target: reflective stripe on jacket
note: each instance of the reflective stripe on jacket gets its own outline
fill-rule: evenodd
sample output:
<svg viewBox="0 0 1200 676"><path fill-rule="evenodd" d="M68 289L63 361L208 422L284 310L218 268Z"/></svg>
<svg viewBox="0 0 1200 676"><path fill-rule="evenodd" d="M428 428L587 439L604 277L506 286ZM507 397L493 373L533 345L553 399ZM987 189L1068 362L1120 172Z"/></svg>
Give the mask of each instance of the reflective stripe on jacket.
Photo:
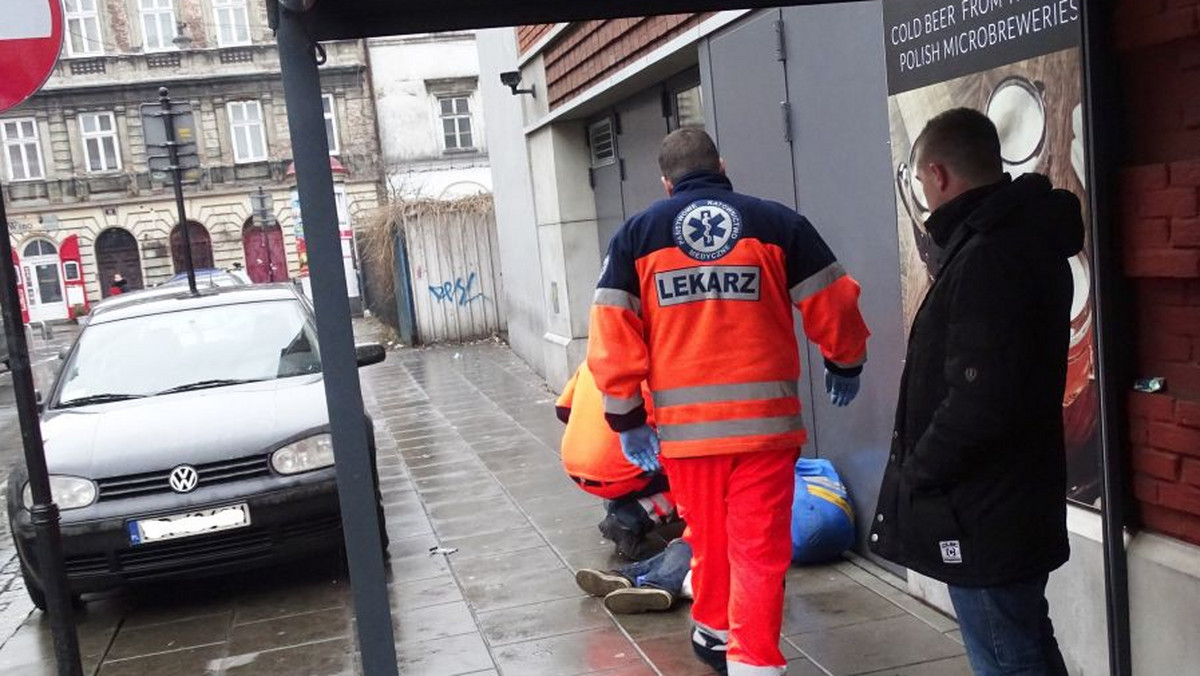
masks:
<svg viewBox="0 0 1200 676"><path fill-rule="evenodd" d="M797 447L806 441L798 395L800 364L792 307L800 309L807 336L820 347L828 369L849 375L857 374L865 361L868 331L858 309L859 285L845 271L807 219L782 205L735 193L725 176L705 172L680 180L673 197L630 219L611 241L591 313L588 363L605 398L607 420L614 430L632 429L646 420L640 382L649 380L664 456L688 457Z"/></svg>

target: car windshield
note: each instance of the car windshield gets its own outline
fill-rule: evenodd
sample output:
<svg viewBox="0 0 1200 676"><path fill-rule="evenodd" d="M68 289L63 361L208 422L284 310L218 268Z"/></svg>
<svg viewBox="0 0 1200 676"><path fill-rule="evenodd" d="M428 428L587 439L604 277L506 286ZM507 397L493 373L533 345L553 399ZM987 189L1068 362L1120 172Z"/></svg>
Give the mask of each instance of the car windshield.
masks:
<svg viewBox="0 0 1200 676"><path fill-rule="evenodd" d="M321 368L314 331L298 300L283 300L219 306L162 313L86 326L64 371L56 407L68 407L318 373Z"/></svg>

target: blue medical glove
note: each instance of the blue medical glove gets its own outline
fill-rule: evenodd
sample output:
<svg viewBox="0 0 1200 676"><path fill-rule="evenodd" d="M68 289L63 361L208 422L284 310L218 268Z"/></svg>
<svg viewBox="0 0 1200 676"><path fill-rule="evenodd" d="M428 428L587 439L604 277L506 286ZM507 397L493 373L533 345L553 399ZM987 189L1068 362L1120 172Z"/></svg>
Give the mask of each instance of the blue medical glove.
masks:
<svg viewBox="0 0 1200 676"><path fill-rule="evenodd" d="M642 426L623 432L618 433L623 453L630 462L644 471L649 472L654 472L662 468L658 457L660 449L658 434L648 425L644 424Z"/></svg>
<svg viewBox="0 0 1200 676"><path fill-rule="evenodd" d="M826 370L825 375L825 385L831 401L835 406L842 407L849 405L855 398L860 388L860 376L842 376Z"/></svg>

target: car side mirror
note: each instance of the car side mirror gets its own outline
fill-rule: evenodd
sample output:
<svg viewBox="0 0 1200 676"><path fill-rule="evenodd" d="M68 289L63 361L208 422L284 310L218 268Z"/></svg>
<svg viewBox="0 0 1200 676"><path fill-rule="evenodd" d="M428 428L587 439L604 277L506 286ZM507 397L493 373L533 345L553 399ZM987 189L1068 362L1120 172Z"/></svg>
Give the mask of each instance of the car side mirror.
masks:
<svg viewBox="0 0 1200 676"><path fill-rule="evenodd" d="M386 350L383 345L374 343L358 345L355 348L357 364L360 368L380 363L386 359Z"/></svg>
<svg viewBox="0 0 1200 676"><path fill-rule="evenodd" d="M35 400L38 411L40 412L44 409L45 403L43 393L39 390L35 390Z"/></svg>
<svg viewBox="0 0 1200 676"><path fill-rule="evenodd" d="M69 356L70 352L70 346L62 348L59 352L57 356L60 361L65 361L68 356Z"/></svg>

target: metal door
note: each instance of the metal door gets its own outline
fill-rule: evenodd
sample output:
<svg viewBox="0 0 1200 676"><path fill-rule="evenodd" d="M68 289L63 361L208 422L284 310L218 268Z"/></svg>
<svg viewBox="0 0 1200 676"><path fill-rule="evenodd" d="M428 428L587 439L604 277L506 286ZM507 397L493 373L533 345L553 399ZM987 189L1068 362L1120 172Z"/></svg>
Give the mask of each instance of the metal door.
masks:
<svg viewBox="0 0 1200 676"><path fill-rule="evenodd" d="M819 454L834 462L851 491L860 525L859 534L865 552L866 520L873 518L879 484L888 457L897 391L905 354L899 283L900 276L894 199L891 178L881 2L865 2L785 8L783 12L788 90L790 94L797 198L800 210L810 218L850 273L863 285L861 305L872 335L860 396L848 409L835 409L825 397L815 397L815 441ZM814 349L809 364L815 390L821 377L822 359Z"/></svg>
<svg viewBox="0 0 1200 676"><path fill-rule="evenodd" d="M622 200L626 219L645 209L665 196L661 181L661 172L658 165L658 153L662 142L668 131L668 119L664 114L662 86L654 86L627 99L619 104L617 110L620 122L618 140L618 152L622 166L621 181Z"/></svg>
<svg viewBox="0 0 1200 676"><path fill-rule="evenodd" d="M727 164L727 172L736 190L795 207L795 195L791 152L787 141L782 112L787 93L784 65L776 53L777 25L781 15L778 9L758 13L720 33L702 44L700 54L702 87L706 112L706 128L714 137ZM813 395L809 382L801 382L805 426L812 432L814 428ZM802 364L809 363L810 344L802 340L800 346ZM804 452L811 456L815 449L811 442ZM802 329L797 319L797 332Z"/></svg>
<svg viewBox="0 0 1200 676"><path fill-rule="evenodd" d="M590 174L594 195L598 225L598 245L601 252L606 252L611 238L624 222L624 208L621 191L621 172L618 150L617 122L614 114L610 112L603 117L592 121L586 128L590 153Z"/></svg>

